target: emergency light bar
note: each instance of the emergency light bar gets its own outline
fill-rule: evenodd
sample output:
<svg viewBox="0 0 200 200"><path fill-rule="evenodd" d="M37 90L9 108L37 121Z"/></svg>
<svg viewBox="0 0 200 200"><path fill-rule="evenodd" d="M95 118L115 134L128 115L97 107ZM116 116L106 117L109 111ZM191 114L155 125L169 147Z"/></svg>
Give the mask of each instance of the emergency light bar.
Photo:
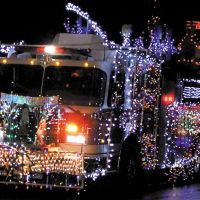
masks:
<svg viewBox="0 0 200 200"><path fill-rule="evenodd" d="M88 50L81 50L69 48L56 46L50 45L45 45L27 46L21 45L16 47L16 51L28 52L32 53L41 54L58 55L82 55L89 56L90 51Z"/></svg>
<svg viewBox="0 0 200 200"><path fill-rule="evenodd" d="M79 56L81 55L89 57L90 55L91 50L89 49L80 49L68 48L63 46L45 45L21 45L1 44L1 45L14 48L17 54L20 53L26 53L24 52L35 54L41 54L58 55L75 55Z"/></svg>
<svg viewBox="0 0 200 200"><path fill-rule="evenodd" d="M36 51L38 54L44 54L57 55L70 54L70 51L66 51L66 49L58 47L51 45L47 45L49 46L41 47L37 48Z"/></svg>

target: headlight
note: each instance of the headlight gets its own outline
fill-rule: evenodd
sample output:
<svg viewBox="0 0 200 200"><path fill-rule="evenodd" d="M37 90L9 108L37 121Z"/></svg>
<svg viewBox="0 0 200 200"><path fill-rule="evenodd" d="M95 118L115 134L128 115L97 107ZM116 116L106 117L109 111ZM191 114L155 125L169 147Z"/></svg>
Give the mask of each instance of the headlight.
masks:
<svg viewBox="0 0 200 200"><path fill-rule="evenodd" d="M85 139L86 141L85 136L81 135L75 135L77 136L71 135L67 135L67 142L70 143L85 144Z"/></svg>
<svg viewBox="0 0 200 200"><path fill-rule="evenodd" d="M72 134L76 134L78 130L78 129L77 125L73 124L68 124L66 128L67 133Z"/></svg>

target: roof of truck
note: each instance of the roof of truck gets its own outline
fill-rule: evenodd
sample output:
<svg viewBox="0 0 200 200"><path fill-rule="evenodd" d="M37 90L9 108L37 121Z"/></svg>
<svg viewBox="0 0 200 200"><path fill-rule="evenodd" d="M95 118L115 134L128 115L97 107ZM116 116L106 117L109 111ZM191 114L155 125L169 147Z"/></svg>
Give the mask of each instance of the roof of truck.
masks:
<svg viewBox="0 0 200 200"><path fill-rule="evenodd" d="M69 47L67 48L90 49L98 49L100 50L105 48L105 46L103 44L103 39L99 36L91 34L81 34L57 33L52 42L52 44L60 46Z"/></svg>

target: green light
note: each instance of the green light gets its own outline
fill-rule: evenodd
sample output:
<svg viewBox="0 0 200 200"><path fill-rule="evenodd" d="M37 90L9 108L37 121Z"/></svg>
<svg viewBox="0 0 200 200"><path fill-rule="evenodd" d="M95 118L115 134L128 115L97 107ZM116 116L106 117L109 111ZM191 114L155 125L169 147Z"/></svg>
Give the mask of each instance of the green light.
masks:
<svg viewBox="0 0 200 200"><path fill-rule="evenodd" d="M8 134L7 137L9 138L13 138L13 135L12 134Z"/></svg>

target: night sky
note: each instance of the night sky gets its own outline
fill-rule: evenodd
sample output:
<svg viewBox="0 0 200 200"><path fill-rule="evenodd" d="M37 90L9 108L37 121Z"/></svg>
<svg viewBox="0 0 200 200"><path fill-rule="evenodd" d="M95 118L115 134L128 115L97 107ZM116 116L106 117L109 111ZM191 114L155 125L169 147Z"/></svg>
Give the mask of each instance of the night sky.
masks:
<svg viewBox="0 0 200 200"><path fill-rule="evenodd" d="M175 2L179 5L174 5L175 0L159 0L157 10L153 9L153 0L125 0L121 1L115 0L73 0L69 1L65 0L50 1L38 0L31 0L23 1L25 0L11 1L6 0L0 3L1 8L0 13L1 18L0 39L1 43L10 43L17 42L23 39L26 43L30 44L49 43L57 32L65 32L63 24L68 16L73 16L76 14L65 10L65 5L68 1L80 6L82 10L87 11L93 20L98 22L102 29L106 31L109 39L118 42L120 41L120 36L121 26L124 24L133 24L133 32L134 36L139 36L144 31L147 26L147 20L152 14L156 12L167 26L172 29L173 36L178 43L185 33L185 20L200 20L200 14L198 8L198 0L180 1ZM111 5L107 5L108 1Z"/></svg>

